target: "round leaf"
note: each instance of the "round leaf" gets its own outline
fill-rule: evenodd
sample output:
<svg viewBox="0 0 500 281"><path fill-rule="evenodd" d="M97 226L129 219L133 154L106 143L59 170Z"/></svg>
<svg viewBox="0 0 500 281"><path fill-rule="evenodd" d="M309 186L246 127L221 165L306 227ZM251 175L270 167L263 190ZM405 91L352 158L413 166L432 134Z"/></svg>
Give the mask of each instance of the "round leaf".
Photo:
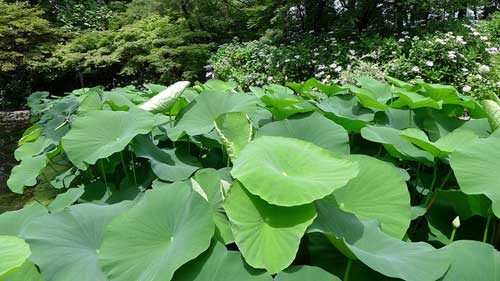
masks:
<svg viewBox="0 0 500 281"><path fill-rule="evenodd" d="M349 138L347 132L343 127L328 119L322 115L316 112L299 119L289 119L270 123L260 128L255 137L266 136L277 136L294 138L313 143L336 154L349 154L350 150L349 143Z"/></svg>
<svg viewBox="0 0 500 281"><path fill-rule="evenodd" d="M335 158L327 151L311 143L289 138L264 136L253 141L246 146L236 161L231 173L236 178L253 194L257 195L271 204L282 206L293 206L307 204L331 194L334 190L340 188L357 175L357 164L347 160Z"/></svg>
<svg viewBox="0 0 500 281"><path fill-rule="evenodd" d="M255 111L258 100L254 97L249 95L208 91L207 90L198 95L192 103L182 111L174 128L167 130L168 135L175 141L184 132L191 136L209 133L214 127L214 120L221 114L229 112L241 112L250 113Z"/></svg>
<svg viewBox="0 0 500 281"><path fill-rule="evenodd" d="M483 194L492 200L492 209L496 216L500 218L500 190L498 187L500 184L500 179L498 175L498 168L500 165L500 131L497 131L487 139L478 139L471 142L467 142L456 150L451 156L450 163L462 191L467 194Z"/></svg>
<svg viewBox="0 0 500 281"><path fill-rule="evenodd" d="M123 215L117 218L108 226L100 252L101 266L111 280L118 281L157 281L170 280L177 269L182 265L195 258L209 247L211 239L214 233L214 226L210 205L197 193L191 190L185 182L166 186L160 186L147 192L139 203Z"/></svg>
<svg viewBox="0 0 500 281"><path fill-rule="evenodd" d="M26 261L23 265L5 276L0 277L0 281L44 281L43 277L42 277L38 271L38 270L34 264L28 261Z"/></svg>
<svg viewBox="0 0 500 281"><path fill-rule="evenodd" d="M0 277L8 272L17 268L21 267L25 261L29 258L31 253L29 245L22 239L18 238L14 236L0 236Z"/></svg>
<svg viewBox="0 0 500 281"><path fill-rule="evenodd" d="M41 155L39 156L25 158L20 164L16 166L12 169L11 174L8 180L7 179L7 184L11 191L17 193L22 194L25 186L34 186L37 182L37 178L40 172L46 165L45 155Z"/></svg>
<svg viewBox="0 0 500 281"><path fill-rule="evenodd" d="M452 262L451 266L447 273L441 280L446 281L468 280L483 281L500 280L500 253L490 245L483 242L463 240L454 242L446 247L445 250L449 251Z"/></svg>
<svg viewBox="0 0 500 281"><path fill-rule="evenodd" d="M115 153L123 150L136 135L145 134L151 131L156 122L153 114L140 110L133 110L129 112L119 111L92 111L82 117L77 118L73 123L71 129L62 139L62 146L68 157L73 164L81 169L85 169L85 163L90 164L95 164L97 160L108 157Z"/></svg>
<svg viewBox="0 0 500 281"><path fill-rule="evenodd" d="M335 190L333 194L341 210L355 214L360 219L365 220L378 219L384 232L396 238L403 238L410 224L411 216L410 198L406 184L401 178L399 171L392 165L372 157L361 155L353 155L348 157L348 159L358 162L359 172L358 176L350 181L345 187Z"/></svg>
<svg viewBox="0 0 500 281"><path fill-rule="evenodd" d="M243 188L239 182L235 182L231 188L229 195L224 204L224 207L229 218L236 243L247 263L256 268L265 268L271 273L276 273L284 269L290 265L294 259L299 247L300 240L307 228L312 222L316 215L313 204L293 207L282 207L268 204L263 200L258 197L251 194Z"/></svg>
<svg viewBox="0 0 500 281"><path fill-rule="evenodd" d="M40 267L42 274L47 280L56 281L78 280L83 281L107 281L106 277L99 267L97 252L102 240L104 228L113 218L120 214L131 206L131 201L118 204L102 206L93 204L81 204L70 207L62 211L41 217L29 224L25 236L31 247L33 252L31 260Z"/></svg>
<svg viewBox="0 0 500 281"><path fill-rule="evenodd" d="M217 243L199 257L183 266L176 272L172 281L248 281L272 281L272 277L264 272L260 272L249 267L245 263L238 252L231 251L227 251L223 245Z"/></svg>
<svg viewBox="0 0 500 281"><path fill-rule="evenodd" d="M321 281L339 281L341 280L337 277L320 268L316 267L308 266L295 266L289 268L278 274L274 281L304 281L308 280Z"/></svg>

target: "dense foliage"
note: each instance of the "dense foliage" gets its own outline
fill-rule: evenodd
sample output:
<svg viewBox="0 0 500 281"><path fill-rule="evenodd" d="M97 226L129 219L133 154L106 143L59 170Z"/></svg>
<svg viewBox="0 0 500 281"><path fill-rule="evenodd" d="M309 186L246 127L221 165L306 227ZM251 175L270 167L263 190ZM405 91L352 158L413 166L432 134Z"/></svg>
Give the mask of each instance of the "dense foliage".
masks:
<svg viewBox="0 0 500 281"><path fill-rule="evenodd" d="M490 281L499 279L500 254L493 246L499 246L500 195L497 190L500 143L500 100L488 100L480 104L449 86L420 82L412 84L388 77L388 83L363 76L355 84L325 85L315 79L283 86L272 84L243 91L239 85L215 80L188 88L189 82L179 82L169 87L146 83L142 91L130 86L106 91L101 88L80 89L58 99L45 92L33 93L28 102L37 121L24 134L14 155L21 162L12 171L8 184L13 193L29 193L40 188L52 188L60 194L46 205L34 201L19 210L0 214L0 279L5 280L110 280L200 280L341 280L469 280Z"/></svg>
<svg viewBox="0 0 500 281"><path fill-rule="evenodd" d="M391 37L382 37L374 35L353 36L341 38L332 33L319 35L315 33L290 38L275 34L253 41L242 43L238 41L222 46L212 58L210 62L214 67L218 79L233 80L244 86L262 85L269 82L282 83L289 81L300 81L307 77L313 76L325 83L352 83L356 77L363 75L382 78L388 75L405 80L414 80L421 79L434 83L445 83L453 85L464 92L480 98L487 97L492 92L498 92L500 79L500 67L498 66L499 48L495 25L498 18L479 24L468 24L460 23L446 32L435 32L431 35L416 30L402 31Z"/></svg>
<svg viewBox="0 0 500 281"><path fill-rule="evenodd" d="M20 103L23 103L23 97L30 94L28 85L33 81L33 77L32 64L37 61L43 61L51 52L51 43L55 42L57 34L48 21L42 18L43 11L36 8L31 8L22 2L18 3L10 4L5 3L4 0L0 0L0 90L0 108L7 106L15 106Z"/></svg>
<svg viewBox="0 0 500 281"><path fill-rule="evenodd" d="M183 20L175 21L167 17L151 17L126 25L116 30L92 31L83 33L55 51L50 59L38 65L39 72L46 73L46 77L63 80L66 74L76 71L84 77L83 83L90 82L94 84L99 83L117 86L155 81L163 83L171 83L178 79L201 80L200 71L205 65L212 47L209 43L209 34L202 32L191 32Z"/></svg>
<svg viewBox="0 0 500 281"><path fill-rule="evenodd" d="M426 81L452 84L462 89L464 83L478 91L472 93L480 97L488 91L496 90L498 71L485 55L481 44L466 39L472 46L447 46L442 48L433 43L435 32L454 32L453 36L470 37L459 27L472 21L490 19L499 6L499 1L483 0L417 1L349 0L345 1L323 0L279 0L232 0L226 1L202 0L30 0L26 3L12 0L2 0L0 14L0 36L22 40L22 59L13 59L10 49L16 41L6 40L7 49L0 48L0 58L8 58L9 70L0 69L0 92L2 96L0 107L11 109L22 108L29 92L44 90L59 94L80 87L103 85L109 87L132 84L139 85L144 82L168 83L182 79L202 79L209 54L216 46L230 42L234 36L244 41L262 39L249 45L260 48L264 52L274 54L280 61L300 56L299 60L284 67L284 63L268 65L265 55L256 62L257 69L245 69L253 64L247 54L254 51L237 44L223 47L220 54L213 58L222 79L235 79L244 86L268 81L269 76L275 77L274 82L297 81L316 75L322 80L329 76L342 82L352 82L355 77L368 74L380 78L386 73L409 81L419 74ZM432 49L463 54L466 59L447 70L447 62L436 62L436 69L422 68L421 53L428 57L445 58L449 55ZM338 64L331 71L317 69L324 64L308 62L304 59L320 61L312 57L315 52L332 62L325 66ZM481 33L490 34L488 40L497 41L498 19L494 18ZM477 68L484 64L490 67L491 73L477 78ZM397 54L379 54L381 49L393 48ZM26 22L17 28L12 28L12 23ZM460 67L468 63L467 73ZM422 73L411 71L418 66ZM222 58L230 61L221 66ZM402 30L406 30L411 34L399 34ZM338 44L331 42L331 38L337 38ZM33 26L33 34L26 33ZM303 35L314 31L314 36ZM292 37L296 44L289 44Z"/></svg>

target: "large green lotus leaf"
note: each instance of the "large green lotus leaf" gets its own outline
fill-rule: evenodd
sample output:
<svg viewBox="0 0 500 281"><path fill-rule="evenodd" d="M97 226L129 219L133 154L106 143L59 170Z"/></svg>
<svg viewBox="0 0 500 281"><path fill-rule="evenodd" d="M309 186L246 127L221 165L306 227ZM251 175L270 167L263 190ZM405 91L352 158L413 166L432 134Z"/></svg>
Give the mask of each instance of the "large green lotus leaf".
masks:
<svg viewBox="0 0 500 281"><path fill-rule="evenodd" d="M312 103L308 101L304 101L304 102L285 107L281 108L271 107L267 109L272 113L273 118L276 120L282 120L287 118L293 115L301 113L306 113L311 112L316 110L316 108Z"/></svg>
<svg viewBox="0 0 500 281"><path fill-rule="evenodd" d="M483 194L492 200L492 209L496 216L500 218L500 190L498 187L500 184L500 179L498 175L498 168L500 165L500 131L497 131L487 139L477 139L473 141L466 141L451 155L450 164L453 170L462 191L467 194Z"/></svg>
<svg viewBox="0 0 500 281"><path fill-rule="evenodd" d="M348 130L359 132L359 130L374 119L375 114L372 110L365 108L361 107L357 100L355 96L351 95L340 95L340 94L328 98L328 99L317 104L318 108L334 116L327 116Z"/></svg>
<svg viewBox="0 0 500 281"><path fill-rule="evenodd" d="M65 193L59 194L47 207L50 212L54 212L59 211L73 204L74 203L84 194L85 190L83 186L81 187L68 189Z"/></svg>
<svg viewBox="0 0 500 281"><path fill-rule="evenodd" d="M186 183L180 182L179 183L152 189L146 192L143 198L130 210L114 220L107 228L99 254L102 268L111 280L120 281L156 281L171 280L174 273L179 267L198 256L208 248L214 232L214 226L210 206L199 194L195 192Z"/></svg>
<svg viewBox="0 0 500 281"><path fill-rule="evenodd" d="M44 137L45 136L39 136L35 141L31 142L24 143L23 145L16 149L14 153L15 157L15 159L19 161L36 156L37 156L45 151L44 150L50 146L53 142L49 139Z"/></svg>
<svg viewBox="0 0 500 281"><path fill-rule="evenodd" d="M222 114L215 119L215 130L225 147L228 154L233 162L234 162L244 147L252 140L253 132L253 126L247 114L242 112L230 112Z"/></svg>
<svg viewBox="0 0 500 281"><path fill-rule="evenodd" d="M221 114L229 112L244 112L250 114L257 109L256 105L259 101L254 97L250 95L223 92L203 91L184 109L178 117L174 128L167 128L167 132L170 138L174 140L178 139L180 135L184 132L191 136L205 134L209 133L214 127L214 120Z"/></svg>
<svg viewBox="0 0 500 281"><path fill-rule="evenodd" d="M24 190L24 187L34 186L37 182L37 178L41 171L46 165L46 159L45 155L35 156L36 157L25 158L19 165L15 166L12 170L9 178L7 181L7 185L11 191L17 193L22 194Z"/></svg>
<svg viewBox="0 0 500 281"><path fill-rule="evenodd" d="M320 114L315 112L302 118L294 119L290 119L269 123L259 129L256 134L256 138L262 136L279 136L283 137L294 138L313 143L336 154L350 154L349 139L347 132L344 128Z"/></svg>
<svg viewBox="0 0 500 281"><path fill-rule="evenodd" d="M426 90L422 93L437 101L442 101L443 105L444 104L460 105L469 108L474 108L475 106L474 102L470 101L462 100L457 91L453 86L436 84L430 84L421 82L417 84L421 86Z"/></svg>
<svg viewBox="0 0 500 281"><path fill-rule="evenodd" d="M358 84L360 84L361 88L357 87L353 85L348 85L350 90L354 93L359 100L362 105L369 108L374 108L380 110L384 110L388 109L387 101L394 97L390 91L390 86L387 84L377 80L370 77L362 77L357 79Z"/></svg>
<svg viewBox="0 0 500 281"><path fill-rule="evenodd" d="M80 169L85 169L85 163L90 164L95 164L97 160L108 157L115 153L122 151L134 137L140 134L145 134L151 131L156 123L154 115L148 112L140 110L132 110L128 112L116 111L92 111L83 116L76 119L72 124L72 128L62 139L62 146L71 162Z"/></svg>
<svg viewBox="0 0 500 281"><path fill-rule="evenodd" d="M330 96L346 90L346 88L341 87L337 85L327 85L322 83L315 78L311 78L304 83L298 83L286 82L286 86L292 89L296 92L305 97L313 98L318 95L316 94L318 89L320 91L325 95Z"/></svg>
<svg viewBox="0 0 500 281"><path fill-rule="evenodd" d="M223 178L223 173L228 172L228 168L218 170L210 169L199 170L191 180L192 188L208 201L212 209L214 222L216 227L216 238L227 245L234 242L234 238L230 227L229 222L222 205L223 202L226 197L227 192L230 186L230 182Z"/></svg>
<svg viewBox="0 0 500 281"><path fill-rule="evenodd" d="M33 221L47 214L48 212L44 206L36 202L19 210L2 213L0 216L0 235L5 235L16 236L24 238L25 232L28 225Z"/></svg>
<svg viewBox="0 0 500 281"><path fill-rule="evenodd" d="M461 144L466 140L471 141L479 137L475 133L469 130L465 129L457 129L434 142L430 141L424 131L414 128L408 128L410 129L403 130L400 135L403 139L407 140L427 151L436 157L441 158L446 158L451 153Z"/></svg>
<svg viewBox="0 0 500 281"><path fill-rule="evenodd" d="M289 88L279 85L272 85L265 87L265 94L259 98L267 105L271 107L284 108L305 102L302 98L294 94L293 90Z"/></svg>
<svg viewBox="0 0 500 281"><path fill-rule="evenodd" d="M0 236L0 277L22 266L26 260L30 257L31 253L29 245L22 239L14 236Z"/></svg>
<svg viewBox="0 0 500 281"><path fill-rule="evenodd" d="M451 266L445 276L440 281L467 281L471 280L480 281L485 281L500 280L500 253L495 248L488 244L476 241L461 240L452 243L444 248L443 250L448 251L452 260Z"/></svg>
<svg viewBox="0 0 500 281"><path fill-rule="evenodd" d="M313 204L291 207L282 207L269 204L258 197L249 193L239 182L235 182L230 190L229 195L224 204L224 207L229 218L236 243L243 256L248 264L255 268L264 268L271 273L276 273L288 267L294 259L298 250L301 238L304 234L307 228L313 221L316 216L315 208Z"/></svg>
<svg viewBox="0 0 500 281"><path fill-rule="evenodd" d="M341 210L352 213L362 220L367 220L376 219L381 223L381 227L384 232L396 238L403 238L410 223L411 217L410 197L406 184L401 178L399 171L392 165L372 157L361 155L352 155L347 158L354 161L358 162L359 172L358 176L353 179L344 187L334 191L333 195L339 205Z"/></svg>
<svg viewBox="0 0 500 281"><path fill-rule="evenodd" d="M353 85L352 86L351 84L350 89L355 94L359 101L363 106L368 108L372 108L376 110L383 110L381 111L388 109L389 107L384 101L386 99L380 98L379 98L373 93L367 89L360 88Z"/></svg>
<svg viewBox="0 0 500 281"><path fill-rule="evenodd" d="M151 168L157 177L163 180L172 182L184 180L188 178L197 170L201 167L201 165L196 157L189 154L188 150L182 147L178 147L173 149L161 149L155 145L149 136L137 136L132 143L132 147L136 155L139 157L145 158L150 160Z"/></svg>
<svg viewBox="0 0 500 281"><path fill-rule="evenodd" d="M311 265L319 267L337 276L344 276L346 270L348 259L332 245L331 241L324 235L320 233L309 233L307 236L307 248ZM391 281L400 280L387 277L369 268L354 257L354 260L351 260L351 266L348 280L353 281Z"/></svg>
<svg viewBox="0 0 500 281"><path fill-rule="evenodd" d="M442 109L442 101L437 101L429 97L424 96L416 92L410 91L401 88L397 88L392 91L400 98L395 101L391 103L391 107L398 108L404 107L406 106L412 109L418 108L427 107L438 109Z"/></svg>
<svg viewBox="0 0 500 281"><path fill-rule="evenodd" d="M400 130L407 129L405 128L419 127L416 123L415 117L415 113L413 110L403 109L399 109L391 108L383 112L378 112L375 118L376 123L382 126L388 127Z"/></svg>
<svg viewBox="0 0 500 281"><path fill-rule="evenodd" d="M249 281L273 281L272 277L267 273L253 269L247 266L238 252L229 251L222 245L218 243L213 243L214 245L196 259L186 264L176 271L172 281Z"/></svg>
<svg viewBox="0 0 500 281"><path fill-rule="evenodd" d="M237 82L231 81L223 81L216 79L210 79L205 83L201 86L205 89L207 89L218 92L234 92L238 86Z"/></svg>
<svg viewBox="0 0 500 281"><path fill-rule="evenodd" d="M381 231L376 222L365 223L363 236L357 241L351 244L347 244L350 250L364 263L371 268L385 275L395 278L411 281L423 281L427 280L431 281L436 280L444 274L448 269L450 264L449 259L449 255L445 252L435 249L429 244L422 242L414 243L404 242L390 237L386 235Z"/></svg>
<svg viewBox="0 0 500 281"><path fill-rule="evenodd" d="M44 281L44 279L34 264L28 261L26 261L22 266L16 269L11 273L7 274L4 276L0 276L0 281Z"/></svg>
<svg viewBox="0 0 500 281"><path fill-rule="evenodd" d="M309 281L307 280L314 281L340 281L342 280L335 276L320 268L311 266L294 266L289 268L278 274L274 280L277 281Z"/></svg>
<svg viewBox="0 0 500 281"><path fill-rule="evenodd" d="M293 206L307 204L331 194L334 190L343 186L358 174L357 164L351 161L332 157L330 152L311 143L289 138L269 136L263 136L253 141L242 151L233 168L231 174L241 182L251 193L259 196L269 203L281 206Z"/></svg>
<svg viewBox="0 0 500 281"><path fill-rule="evenodd" d="M377 221L362 222L354 215L340 210L332 200L322 200L316 201L318 216L309 232L322 232L338 247L344 245L339 250L349 256L353 255L370 268L380 273L390 277L411 281L433 281L443 276L450 266L450 260L447 252L435 249L430 245L423 242L413 243L401 241L382 232Z"/></svg>
<svg viewBox="0 0 500 281"><path fill-rule="evenodd" d="M104 229L111 220L132 206L132 202L125 201L119 204L111 205L81 204L70 207L62 211L53 213L39 218L28 225L25 236L32 249L33 254L31 260L40 267L42 274L47 280L56 281L78 280L83 281L107 281L105 274L100 270L97 252L102 242Z"/></svg>
<svg viewBox="0 0 500 281"><path fill-rule="evenodd" d="M401 131L390 127L372 126L367 126L361 129L361 134L363 138L373 142L375 142L383 144L385 148L391 156L407 160L413 160L421 162L427 165L433 165L434 156L428 152L418 148L408 141L403 139L400 137Z"/></svg>

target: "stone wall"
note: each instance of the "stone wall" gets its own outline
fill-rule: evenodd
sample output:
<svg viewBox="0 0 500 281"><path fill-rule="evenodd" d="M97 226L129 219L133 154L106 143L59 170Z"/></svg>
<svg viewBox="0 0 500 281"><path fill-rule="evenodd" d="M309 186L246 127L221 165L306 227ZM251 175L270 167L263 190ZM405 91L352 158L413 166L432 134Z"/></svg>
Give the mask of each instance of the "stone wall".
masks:
<svg viewBox="0 0 500 281"><path fill-rule="evenodd" d="M29 126L30 112L28 111L13 111L9 112L0 112L0 193L7 191L6 182L13 166L17 164L17 162L14 157L14 151L17 147L17 142L26 128Z"/></svg>

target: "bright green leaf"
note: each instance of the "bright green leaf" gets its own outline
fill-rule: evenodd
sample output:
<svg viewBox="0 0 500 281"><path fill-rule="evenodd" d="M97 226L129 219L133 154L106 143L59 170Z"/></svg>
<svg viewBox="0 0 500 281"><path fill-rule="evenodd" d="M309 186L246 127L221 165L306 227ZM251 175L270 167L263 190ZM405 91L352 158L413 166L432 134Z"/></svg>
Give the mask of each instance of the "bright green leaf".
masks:
<svg viewBox="0 0 500 281"><path fill-rule="evenodd" d="M340 188L357 175L357 165L351 161L333 157L329 152L311 143L295 139L279 137L263 136L253 141L242 151L233 168L231 174L241 182L251 193L259 196L271 204L282 206L291 206L307 204L331 194L334 190Z"/></svg>
<svg viewBox="0 0 500 281"><path fill-rule="evenodd" d="M255 268L264 268L271 273L276 273L288 267L294 259L299 247L300 240L307 228L312 222L316 216L315 210L313 204L291 207L282 207L269 204L263 200L245 190L239 182L235 182L231 188L229 195L224 204L225 209L229 218L236 243L243 256L248 264Z"/></svg>

